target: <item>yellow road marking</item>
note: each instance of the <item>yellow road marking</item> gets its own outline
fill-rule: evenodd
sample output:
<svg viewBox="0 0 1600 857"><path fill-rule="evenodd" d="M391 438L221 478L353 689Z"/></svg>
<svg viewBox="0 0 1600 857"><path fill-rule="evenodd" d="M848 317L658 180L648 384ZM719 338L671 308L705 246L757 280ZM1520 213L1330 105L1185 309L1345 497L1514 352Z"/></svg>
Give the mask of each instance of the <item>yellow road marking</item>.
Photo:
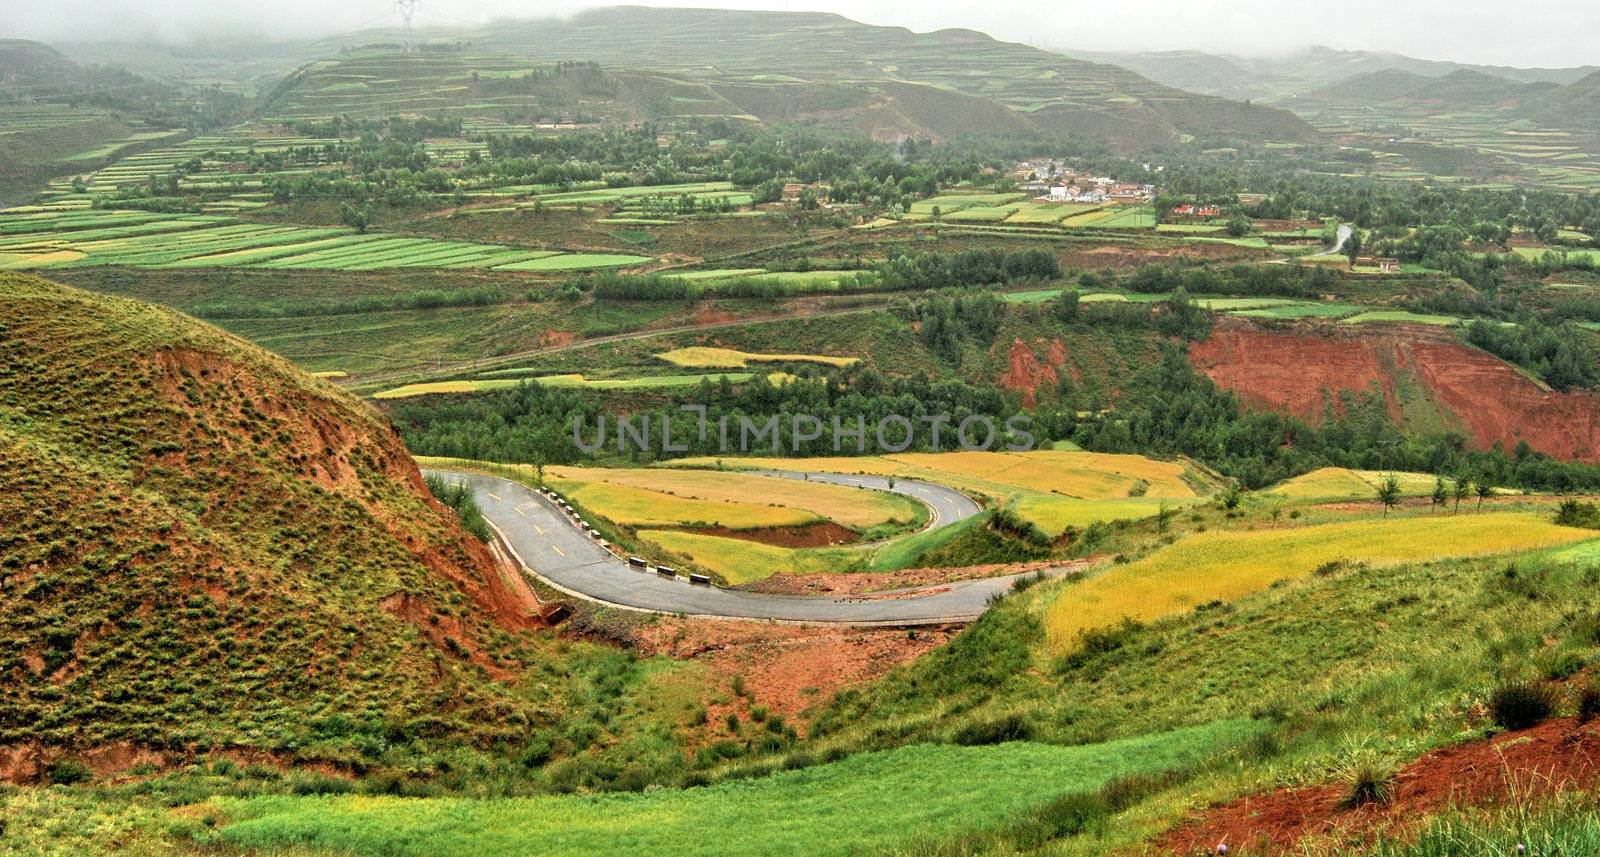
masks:
<svg viewBox="0 0 1600 857"><path fill-rule="evenodd" d="M565 553L557 546L552 545L552 549L559 555L564 557Z"/></svg>
<svg viewBox="0 0 1600 857"><path fill-rule="evenodd" d="M544 531L538 525L534 525L535 530L538 534L543 535Z"/></svg>
<svg viewBox="0 0 1600 857"><path fill-rule="evenodd" d="M491 492L487 492L488 496L498 501L503 499L495 494Z"/></svg>
<svg viewBox="0 0 1600 857"><path fill-rule="evenodd" d="M526 517L526 513L519 507L516 507L515 510L519 516Z"/></svg>

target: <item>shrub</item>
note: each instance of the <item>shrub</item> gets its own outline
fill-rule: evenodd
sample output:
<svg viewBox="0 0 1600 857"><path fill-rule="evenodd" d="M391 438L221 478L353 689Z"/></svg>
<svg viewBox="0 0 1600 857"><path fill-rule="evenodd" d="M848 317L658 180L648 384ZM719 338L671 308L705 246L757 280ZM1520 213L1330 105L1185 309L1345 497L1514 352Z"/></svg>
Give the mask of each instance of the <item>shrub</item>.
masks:
<svg viewBox="0 0 1600 857"><path fill-rule="evenodd" d="M50 763L45 770L45 778L49 783L59 785L70 785L90 781L93 777L93 771L85 764L76 760L64 759Z"/></svg>
<svg viewBox="0 0 1600 857"><path fill-rule="evenodd" d="M1030 740L1034 733L1033 725L1017 714L1013 713L991 720L968 724L957 731L952 737L954 743L965 746L984 746L1016 741Z"/></svg>
<svg viewBox="0 0 1600 857"><path fill-rule="evenodd" d="M1575 710L1577 718L1580 723L1586 723L1600 716L1600 684L1589 682L1577 690L1575 702Z"/></svg>
<svg viewBox="0 0 1600 857"><path fill-rule="evenodd" d="M1340 805L1345 808L1354 808L1366 805L1388 803L1393 797L1395 770L1391 764L1375 756L1364 755L1345 766L1342 775L1345 785L1345 792Z"/></svg>
<svg viewBox="0 0 1600 857"><path fill-rule="evenodd" d="M1594 503L1575 500L1566 500L1561 503L1554 521L1558 525L1592 529L1600 529L1600 507Z"/></svg>
<svg viewBox="0 0 1600 857"><path fill-rule="evenodd" d="M1502 685L1490 695L1488 706L1491 717L1496 724L1507 730L1519 730L1534 726L1545 720L1553 713L1554 705L1550 693L1544 686L1531 682Z"/></svg>

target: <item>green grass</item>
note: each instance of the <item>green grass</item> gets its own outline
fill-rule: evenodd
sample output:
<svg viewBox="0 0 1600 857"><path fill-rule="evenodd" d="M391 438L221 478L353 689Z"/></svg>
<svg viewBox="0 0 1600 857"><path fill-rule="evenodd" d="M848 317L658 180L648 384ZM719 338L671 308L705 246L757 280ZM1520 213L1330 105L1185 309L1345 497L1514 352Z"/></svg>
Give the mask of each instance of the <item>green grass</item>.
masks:
<svg viewBox="0 0 1600 857"><path fill-rule="evenodd" d="M1400 310L1369 310L1343 319L1340 323L1347 324L1378 323L1411 323L1444 326L1460 324L1462 319L1453 316L1421 314Z"/></svg>
<svg viewBox="0 0 1600 857"><path fill-rule="evenodd" d="M850 855L877 854L1000 824L1064 794L1096 790L1113 779L1198 765L1249 738L1260 728L1248 721L1232 720L1191 729L1107 743L1064 747L1019 742L986 747L923 745L855 756L832 764L684 791L670 790L641 794L487 800L338 797L272 797L215 801L229 823L216 834L219 842L238 847L267 849L306 847L359 856L451 855L637 855L692 854L712 857L765 854Z"/></svg>
<svg viewBox="0 0 1600 857"><path fill-rule="evenodd" d="M540 272L578 270L639 265L650 261L649 257L621 254L564 254L496 266L494 270L507 271L536 271Z"/></svg>

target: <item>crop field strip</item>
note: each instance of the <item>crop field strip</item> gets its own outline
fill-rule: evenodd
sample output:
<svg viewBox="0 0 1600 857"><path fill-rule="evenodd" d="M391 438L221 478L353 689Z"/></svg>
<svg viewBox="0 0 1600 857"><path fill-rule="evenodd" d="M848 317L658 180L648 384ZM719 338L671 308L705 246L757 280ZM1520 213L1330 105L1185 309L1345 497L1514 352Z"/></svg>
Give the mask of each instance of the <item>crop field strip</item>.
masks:
<svg viewBox="0 0 1600 857"><path fill-rule="evenodd" d="M755 378L755 372L726 372L686 375L667 375L626 378L589 378L581 374L531 375L525 378L513 377L483 377L476 379L417 383L375 393L373 399L397 399L423 395L489 392L512 388L525 381L535 381L544 386L581 388L596 390L638 390L694 387L704 382L716 383L725 378L731 383L743 383ZM788 383L794 377L779 371L765 376L774 384ZM508 372L486 373L496 375L523 374L516 369Z"/></svg>
<svg viewBox="0 0 1600 857"><path fill-rule="evenodd" d="M1331 563L1364 563L1379 566L1438 559L1502 554L1554 547L1595 538L1593 531L1557 526L1542 515L1520 512L1491 512L1480 514L1441 515L1334 523L1250 531L1215 531L1194 534L1131 564L1115 566L1082 582L1062 587L1047 610L1046 621L1053 647L1059 651L1075 646L1084 632L1115 626L1124 620L1150 621L1185 612L1208 603L1235 599L1264 589L1278 581L1306 576Z"/></svg>
<svg viewBox="0 0 1600 857"><path fill-rule="evenodd" d="M345 227L314 227L243 223L225 216L95 210L88 212L50 212L0 213L0 267L13 269L115 265L160 268L209 267L222 266L271 269L324 269L361 271L408 267L528 271L560 271L632 266L650 262L649 257L626 254L565 253L441 239L358 233Z"/></svg>

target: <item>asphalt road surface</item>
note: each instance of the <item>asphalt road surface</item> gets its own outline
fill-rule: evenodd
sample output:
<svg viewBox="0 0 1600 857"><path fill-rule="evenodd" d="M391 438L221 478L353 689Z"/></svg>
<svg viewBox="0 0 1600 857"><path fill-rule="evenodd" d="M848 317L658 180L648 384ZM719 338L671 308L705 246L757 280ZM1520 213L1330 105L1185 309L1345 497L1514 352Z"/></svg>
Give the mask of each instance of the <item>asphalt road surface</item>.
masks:
<svg viewBox="0 0 1600 857"><path fill-rule="evenodd" d="M1009 591L1018 575L958 582L920 590L846 597L781 595L740 591L689 582L683 575L665 577L652 566L641 569L602 546L551 499L530 488L503 478L450 471L426 471L470 487L485 517L524 567L547 583L572 595L624 608L693 616L773 620L802 623L857 625L915 625L972 621L984 612L992 595ZM785 478L889 490L921 501L931 509L930 526L948 526L977 514L980 508L967 496L947 487L897 478L892 489L882 476L765 471L760 474L777 480ZM782 494L782 485L774 485L774 495Z"/></svg>

